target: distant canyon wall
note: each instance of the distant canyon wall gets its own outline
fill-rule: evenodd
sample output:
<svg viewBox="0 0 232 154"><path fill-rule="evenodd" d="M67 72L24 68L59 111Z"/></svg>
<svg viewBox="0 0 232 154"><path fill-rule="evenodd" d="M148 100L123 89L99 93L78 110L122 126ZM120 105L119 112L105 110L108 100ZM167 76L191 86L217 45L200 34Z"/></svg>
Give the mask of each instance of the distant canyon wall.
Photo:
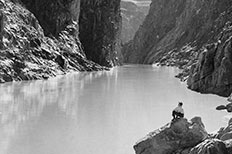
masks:
<svg viewBox="0 0 232 154"><path fill-rule="evenodd" d="M122 23L122 32L121 34L122 44L124 44L133 39L134 36L136 32L139 28L139 27L143 22L148 12L149 8L149 3L145 5L139 5L133 2L123 1L121 1L121 5Z"/></svg>
<svg viewBox="0 0 232 154"><path fill-rule="evenodd" d="M142 25L136 33L134 39L128 43L123 47L124 63L131 63L150 64L166 60L171 57L178 61L179 59L183 57L187 59L182 65L188 65L187 74L189 76L188 83L189 88L204 93L215 93L223 96L227 96L232 92L231 83L231 69L230 64L232 61L230 54L232 52L229 48L230 29L231 15L231 9L232 1L228 0L213 0L209 1L201 0L153 0L148 14ZM162 59L165 55L167 59Z"/></svg>

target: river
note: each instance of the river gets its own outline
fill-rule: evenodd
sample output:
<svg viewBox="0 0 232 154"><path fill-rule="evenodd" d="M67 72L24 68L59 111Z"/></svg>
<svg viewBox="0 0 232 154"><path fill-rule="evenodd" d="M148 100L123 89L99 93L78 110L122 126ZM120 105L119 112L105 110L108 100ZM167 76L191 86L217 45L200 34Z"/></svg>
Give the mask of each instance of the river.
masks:
<svg viewBox="0 0 232 154"><path fill-rule="evenodd" d="M148 133L171 121L171 111L177 105L178 101L184 101L185 116L190 119L194 116L201 116L206 128L210 132L215 131L220 127L226 125L229 117L228 113L221 111L216 111L215 107L220 104L227 103L225 98L220 97L213 95L204 95L188 90L185 83L181 83L174 76L178 73L178 69L165 67L160 67L141 65L126 65L128 66L118 67L106 72L78 73L74 73L58 77L44 81L37 81L21 82L1 84L0 89L0 154L105 154L134 154L133 146L136 141L143 137Z"/></svg>

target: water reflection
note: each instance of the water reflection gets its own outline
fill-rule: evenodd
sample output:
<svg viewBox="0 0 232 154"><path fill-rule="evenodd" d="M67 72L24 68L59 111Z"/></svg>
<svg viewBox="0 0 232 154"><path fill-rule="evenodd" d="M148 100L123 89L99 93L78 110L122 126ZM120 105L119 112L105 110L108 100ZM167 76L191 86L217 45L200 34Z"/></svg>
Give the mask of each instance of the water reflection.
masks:
<svg viewBox="0 0 232 154"><path fill-rule="evenodd" d="M94 79L98 78L102 76L111 76L116 73L117 75L117 71L110 71L106 72L102 71L103 72L82 73L63 76L59 77L46 81L16 82L18 83L8 83L0 85L0 94L1 92L0 101L0 153L5 154L8 147L11 139L21 124L30 119L33 119L35 122L43 111L45 107L50 106L53 104L56 104L58 109L65 114L73 118L77 118L78 104L79 98L82 94L82 91L85 86L92 83ZM108 81L107 85L111 83Z"/></svg>
<svg viewBox="0 0 232 154"><path fill-rule="evenodd" d="M173 68L158 67L141 65L131 65L129 66L119 67L107 72L100 72L71 74L44 81L36 81L16 83L9 83L0 85L0 154L75 154L79 153L92 154L92 153L99 154L105 153L112 154L130 154L134 153L132 147L136 141L150 131L155 129L167 123L171 118L171 111L179 100L183 101L187 119L197 115L201 116L207 128L210 131L214 130L224 124L223 118L228 116L226 112L219 112L215 111L215 107L223 103L223 98L211 95L203 95L187 90L185 84L181 83L173 77L179 72Z"/></svg>

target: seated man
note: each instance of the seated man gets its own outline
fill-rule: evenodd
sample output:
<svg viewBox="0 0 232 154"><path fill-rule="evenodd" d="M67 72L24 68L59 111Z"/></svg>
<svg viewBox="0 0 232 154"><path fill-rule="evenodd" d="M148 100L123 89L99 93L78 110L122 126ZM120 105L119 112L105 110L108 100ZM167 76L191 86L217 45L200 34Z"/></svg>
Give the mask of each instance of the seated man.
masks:
<svg viewBox="0 0 232 154"><path fill-rule="evenodd" d="M182 109L183 103L181 102L179 102L178 106L174 109L172 113L173 119L179 118L183 118L184 116L184 112L183 107Z"/></svg>

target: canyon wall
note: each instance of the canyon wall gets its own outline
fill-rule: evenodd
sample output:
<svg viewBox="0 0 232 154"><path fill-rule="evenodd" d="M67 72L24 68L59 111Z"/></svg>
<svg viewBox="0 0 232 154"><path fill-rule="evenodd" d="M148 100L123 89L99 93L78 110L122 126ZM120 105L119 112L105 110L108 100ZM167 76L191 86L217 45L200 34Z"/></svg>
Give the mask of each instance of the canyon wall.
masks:
<svg viewBox="0 0 232 154"><path fill-rule="evenodd" d="M218 37L218 40L213 43L209 44L207 44L200 50L202 50L196 63L192 64L190 71L189 76L187 83L189 88L195 91L197 91L203 93L211 93L227 97L232 93L232 26L231 22L227 22L226 26L224 28ZM228 15L232 15L232 8L231 11Z"/></svg>
<svg viewBox="0 0 232 154"><path fill-rule="evenodd" d="M109 68L102 66L113 66L119 64L120 48L119 38L121 26L120 9L120 0L114 2L110 1L103 3L107 7L98 7L105 15L108 14L104 20L98 20L98 24L106 25L100 32L95 29L94 37L98 37L102 48L97 48L97 54L94 47L93 50L88 50L85 43L82 44L79 36L80 30L78 29L86 24L80 25L79 18L83 19L86 12L81 11L80 7L82 2L79 0L70 0L66 1L60 0L52 0L48 1L44 0L0 0L0 55L1 53L0 62L0 82L16 81L48 78L54 76L72 71L89 71L104 70ZM95 25L97 23L92 22L92 16L86 16L85 21L88 21L91 25ZM101 62L88 56L99 54L97 58L101 58ZM91 1L92 8L101 1L94 0L96 1ZM96 14L98 15L96 19L103 19L103 14ZM93 40L90 45L96 47L98 44ZM84 29L82 33L88 33ZM85 37L81 37L84 43ZM110 20L112 17L116 17L114 19Z"/></svg>
<svg viewBox="0 0 232 154"><path fill-rule="evenodd" d="M136 3L125 1L121 1L121 6L122 24L122 32L121 34L122 44L124 44L133 39L134 36L136 32L139 28L139 27L143 22L146 16L149 9L149 5L141 6L136 4Z"/></svg>
<svg viewBox="0 0 232 154"><path fill-rule="evenodd" d="M232 61L229 56L231 52L230 48L225 48L228 44L230 36L229 29L230 22L232 21L231 14L231 9L232 1L228 0L213 0L209 1L199 0L153 0L148 14L144 22L135 35L134 39L128 43L123 47L124 63L133 63L148 64L159 63L163 65L174 66L184 69L183 73L178 76L184 80L188 80L188 84L189 88L202 93L215 93L223 96L227 96L232 92L231 83L231 77L230 64ZM226 53L225 50L229 50Z"/></svg>
<svg viewBox="0 0 232 154"><path fill-rule="evenodd" d="M85 51L87 58L99 64L106 66L111 66L120 65L122 57L121 56L121 41L120 37L121 31L121 25L122 25L121 21L120 0L81 0L81 7L79 23L80 25L80 39Z"/></svg>
<svg viewBox="0 0 232 154"><path fill-rule="evenodd" d="M123 50L124 58L125 62L130 63L139 63L150 64L155 62L159 60L165 52L166 53L172 50L179 50L183 47L187 45L192 47L199 48L205 43L213 39L216 34L220 32L225 23L226 22L215 23L222 12L223 13L230 5L232 1L226 0L221 1L217 0L208 1L200 0L153 0L151 4L150 10L144 22L137 32L133 40L129 43L124 46Z"/></svg>

